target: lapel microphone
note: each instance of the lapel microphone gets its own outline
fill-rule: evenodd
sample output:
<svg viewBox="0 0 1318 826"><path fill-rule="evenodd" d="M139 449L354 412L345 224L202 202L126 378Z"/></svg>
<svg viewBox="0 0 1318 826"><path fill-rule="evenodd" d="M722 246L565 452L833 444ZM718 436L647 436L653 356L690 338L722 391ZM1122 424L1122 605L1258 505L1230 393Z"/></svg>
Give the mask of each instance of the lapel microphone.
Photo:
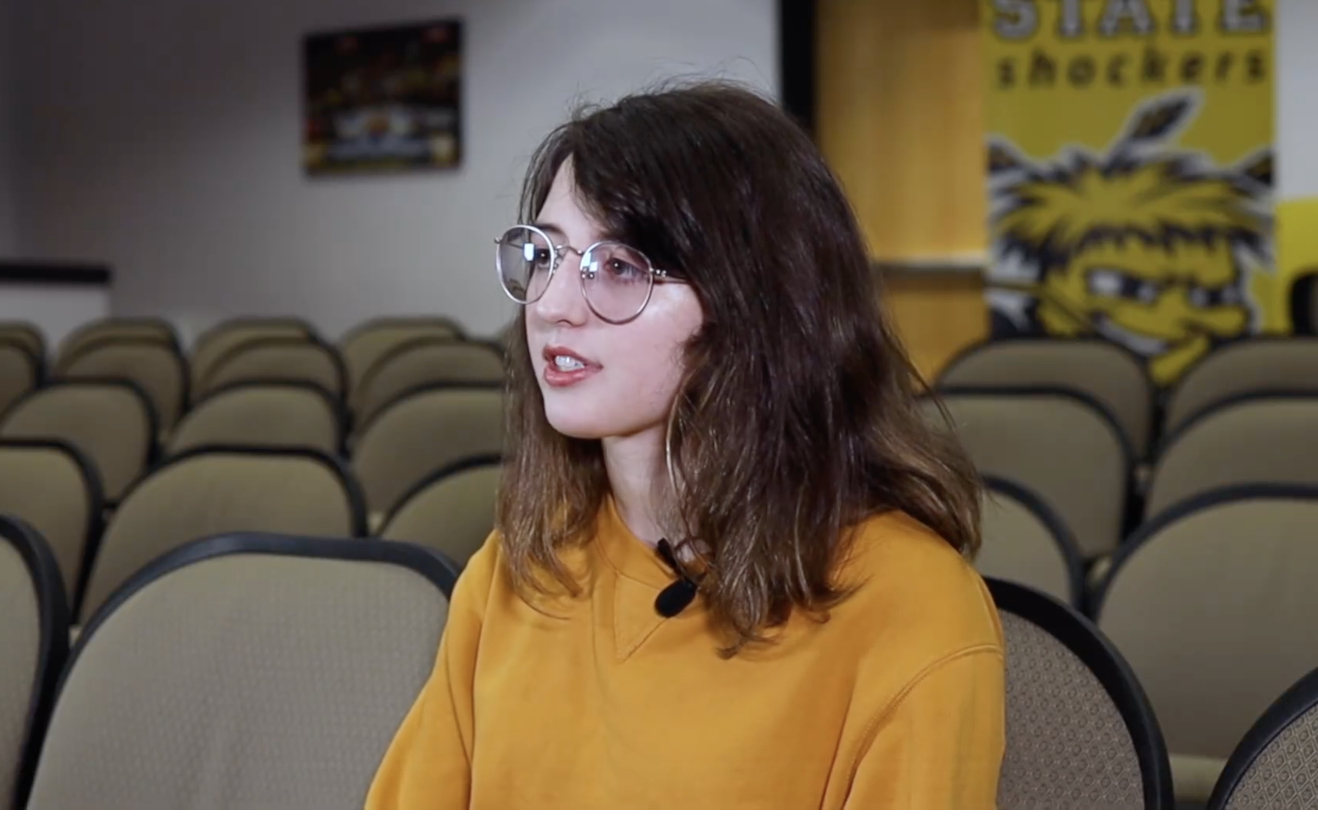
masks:
<svg viewBox="0 0 1318 826"><path fill-rule="evenodd" d="M676 616L694 601L698 591L696 582L686 575L677 562L673 551L666 538L658 541L657 550L660 556L678 579L660 591L655 600L654 606L657 613L664 618L671 618Z"/></svg>

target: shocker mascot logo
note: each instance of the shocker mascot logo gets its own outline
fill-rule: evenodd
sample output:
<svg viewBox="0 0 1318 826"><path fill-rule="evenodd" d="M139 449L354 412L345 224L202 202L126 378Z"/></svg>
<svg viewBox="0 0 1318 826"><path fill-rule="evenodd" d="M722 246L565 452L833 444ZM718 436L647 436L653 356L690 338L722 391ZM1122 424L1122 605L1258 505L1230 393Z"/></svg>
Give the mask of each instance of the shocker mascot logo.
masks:
<svg viewBox="0 0 1318 826"><path fill-rule="evenodd" d="M1031 160L1000 136L989 138L990 221L999 259L1013 260L1033 277L1027 284L995 284L1028 293L1025 324L1060 338L1100 334L1144 358L1154 383L1166 387L1218 342L1250 334L1258 311L1251 306L1249 283L1256 274L1265 276L1272 268L1272 155L1270 147L1218 168L1196 152L1168 146L1195 116L1199 98L1189 90L1142 101L1105 151L1070 146L1053 159Z"/></svg>

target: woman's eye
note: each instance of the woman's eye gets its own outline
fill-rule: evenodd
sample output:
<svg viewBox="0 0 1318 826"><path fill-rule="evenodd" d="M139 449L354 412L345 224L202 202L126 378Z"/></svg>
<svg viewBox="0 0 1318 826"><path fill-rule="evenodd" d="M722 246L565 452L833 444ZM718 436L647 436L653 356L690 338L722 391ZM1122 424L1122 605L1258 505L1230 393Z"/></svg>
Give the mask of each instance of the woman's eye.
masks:
<svg viewBox="0 0 1318 826"><path fill-rule="evenodd" d="M606 261L606 269L611 277L621 280L627 280L640 277L643 271L638 265L621 257L615 256Z"/></svg>

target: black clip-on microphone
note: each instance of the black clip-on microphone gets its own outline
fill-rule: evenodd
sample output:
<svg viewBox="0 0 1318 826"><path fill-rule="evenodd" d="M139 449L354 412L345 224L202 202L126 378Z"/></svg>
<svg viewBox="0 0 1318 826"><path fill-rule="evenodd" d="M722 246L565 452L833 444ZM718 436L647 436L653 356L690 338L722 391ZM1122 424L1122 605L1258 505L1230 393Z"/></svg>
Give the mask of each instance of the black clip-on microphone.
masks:
<svg viewBox="0 0 1318 826"><path fill-rule="evenodd" d="M694 601L698 590L696 582L687 576L677 562L673 551L666 538L658 541L657 550L662 559L679 579L667 586L656 597L654 605L657 612L662 617L671 618L676 616Z"/></svg>

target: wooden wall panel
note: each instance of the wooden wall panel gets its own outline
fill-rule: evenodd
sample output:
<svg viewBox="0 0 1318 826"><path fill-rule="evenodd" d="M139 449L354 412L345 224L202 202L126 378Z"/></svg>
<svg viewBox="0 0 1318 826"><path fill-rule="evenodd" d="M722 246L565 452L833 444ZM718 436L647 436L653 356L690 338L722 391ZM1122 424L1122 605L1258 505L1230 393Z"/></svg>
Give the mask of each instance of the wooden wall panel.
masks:
<svg viewBox="0 0 1318 826"><path fill-rule="evenodd" d="M986 236L986 204L983 150L983 87L977 0L817 0L815 133L826 158L840 178L854 206L874 258L882 262L918 260L926 265L924 271L887 278L884 301L922 373L929 379L955 352L987 335L988 322L980 275L950 266L950 262L982 258ZM948 260L946 270L927 263Z"/></svg>

